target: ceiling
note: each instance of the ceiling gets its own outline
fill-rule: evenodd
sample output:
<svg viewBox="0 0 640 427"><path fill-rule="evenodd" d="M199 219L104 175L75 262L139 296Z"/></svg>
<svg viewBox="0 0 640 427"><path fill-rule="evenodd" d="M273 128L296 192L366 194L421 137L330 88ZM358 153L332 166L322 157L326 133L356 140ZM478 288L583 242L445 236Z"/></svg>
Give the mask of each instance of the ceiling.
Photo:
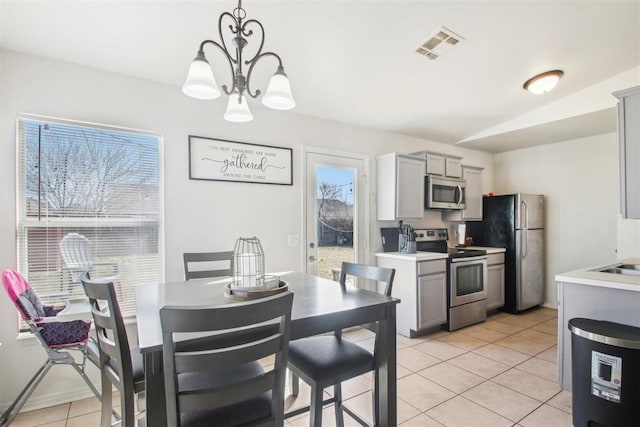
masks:
<svg viewBox="0 0 640 427"><path fill-rule="evenodd" d="M523 119L640 65L640 0L501 1L309 0L246 0L243 4L249 18L260 19L266 31L265 48L281 55L297 102L295 113L487 151L497 152L615 131L614 97L600 106L594 105L529 125ZM121 1L0 0L0 47L171 84L179 91L201 40L218 39L217 16L236 7L234 0L196 1ZM433 62L414 52L442 26L465 38L461 44ZM535 74L557 68L565 73L555 91L536 96L521 89L523 82ZM212 50L206 52L220 85L229 83L229 68L220 54ZM254 88L264 88L276 65L268 59L256 67ZM263 107L253 100L254 115Z"/></svg>

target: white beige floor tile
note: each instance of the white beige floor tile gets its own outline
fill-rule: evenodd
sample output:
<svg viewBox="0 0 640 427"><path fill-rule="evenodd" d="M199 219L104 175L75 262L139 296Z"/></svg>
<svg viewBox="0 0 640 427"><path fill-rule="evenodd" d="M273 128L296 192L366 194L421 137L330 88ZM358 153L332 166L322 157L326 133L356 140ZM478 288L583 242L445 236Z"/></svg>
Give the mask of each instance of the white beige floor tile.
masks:
<svg viewBox="0 0 640 427"><path fill-rule="evenodd" d="M346 401L344 404L371 425L373 425L372 416L372 391L367 392L354 397ZM397 399L397 422L400 424L420 414L418 410L401 399Z"/></svg>
<svg viewBox="0 0 640 427"><path fill-rule="evenodd" d="M415 348L417 347L409 347L398 351L397 356L397 363L414 372L428 367L441 362L441 360ZM422 343L419 347L423 345Z"/></svg>
<svg viewBox="0 0 640 427"><path fill-rule="evenodd" d="M472 352L470 352L449 360L447 362L460 368L475 374L483 378L488 379L493 377L511 368L511 366L495 361L491 359Z"/></svg>
<svg viewBox="0 0 640 427"><path fill-rule="evenodd" d="M461 334L462 333L487 342L492 342L504 338L507 334L485 327L483 323L475 325L460 330Z"/></svg>
<svg viewBox="0 0 640 427"><path fill-rule="evenodd" d="M512 349L513 350L530 355L530 356L534 356L550 348L554 344L548 344L534 341L518 335L514 334L502 339L495 342L495 344Z"/></svg>
<svg viewBox="0 0 640 427"><path fill-rule="evenodd" d="M516 422L532 412L541 405L541 402L524 395L491 381L487 381L463 393L463 396L476 403L499 414L504 417Z"/></svg>
<svg viewBox="0 0 640 427"><path fill-rule="evenodd" d="M459 347L443 342L439 340L432 340L413 347L413 348L430 355L435 357L440 360L447 360L461 355L467 351Z"/></svg>
<svg viewBox="0 0 640 427"><path fill-rule="evenodd" d="M437 340L459 347L465 350L469 351L485 345L489 342L460 332L456 332L439 338Z"/></svg>
<svg viewBox="0 0 640 427"><path fill-rule="evenodd" d="M417 374L413 374L397 381L397 386L398 398L404 401L420 411L425 411L455 396L455 393Z"/></svg>
<svg viewBox="0 0 640 427"><path fill-rule="evenodd" d="M92 398L82 399L77 401L71 402L70 408L68 416L70 418L102 410L101 409L101 402L95 397L90 397ZM119 399L119 395L114 396L114 403L116 403L116 399L120 400Z"/></svg>
<svg viewBox="0 0 640 427"><path fill-rule="evenodd" d="M396 366L397 371L396 375L398 379L404 377L413 373L414 372L407 368L399 364L397 364L397 368Z"/></svg>
<svg viewBox="0 0 640 427"><path fill-rule="evenodd" d="M421 414L399 425L403 427L443 427L443 425L437 422L437 421L425 414Z"/></svg>
<svg viewBox="0 0 640 427"><path fill-rule="evenodd" d="M509 420L461 396L457 396L426 412L426 414L447 427L467 427L471 426L478 427L510 427L513 423Z"/></svg>
<svg viewBox="0 0 640 427"><path fill-rule="evenodd" d="M553 346L543 352L539 353L536 357L538 357L544 360L557 364L557 356L558 358L557 349L557 345L553 345Z"/></svg>
<svg viewBox="0 0 640 427"><path fill-rule="evenodd" d="M530 318L520 315L509 315L496 320L496 322L505 323L523 328L528 328L533 326L542 322L540 319L536 319Z"/></svg>
<svg viewBox="0 0 640 427"><path fill-rule="evenodd" d="M342 390L343 400L346 400L350 398L358 395L372 389L373 387L373 372L369 372L354 378L348 380L342 383ZM334 389L331 386L327 390L331 396Z"/></svg>
<svg viewBox="0 0 640 427"><path fill-rule="evenodd" d="M558 376L558 371L557 364L552 362L547 361L541 358L534 357L529 359L517 366L517 368L524 371L541 377L551 381L557 382Z"/></svg>
<svg viewBox="0 0 640 427"><path fill-rule="evenodd" d="M444 362L418 372L422 376L458 394L463 392L479 384L484 381L484 378L445 362Z"/></svg>
<svg viewBox="0 0 640 427"><path fill-rule="evenodd" d="M483 326L489 329L503 333L509 335L523 330L526 327L511 324L509 323L501 322L501 320L507 316L498 319L484 322Z"/></svg>
<svg viewBox="0 0 640 427"><path fill-rule="evenodd" d="M557 338L553 335L537 331L532 328L530 328L514 334L514 336L527 340L542 344L547 344L548 346L557 345Z"/></svg>
<svg viewBox="0 0 640 427"><path fill-rule="evenodd" d="M357 328L351 329L343 332L343 337L351 341L356 342L374 337L376 335L367 328L359 327Z"/></svg>
<svg viewBox="0 0 640 427"><path fill-rule="evenodd" d="M570 414L572 413L572 397L571 393L563 390L545 403Z"/></svg>
<svg viewBox="0 0 640 427"><path fill-rule="evenodd" d="M64 404L58 405L51 407L25 412L19 413L11 424L12 427L32 427L39 424L49 423L66 419L69 413L70 403L66 403Z"/></svg>
<svg viewBox="0 0 640 427"><path fill-rule="evenodd" d="M474 350L473 353L483 356L512 367L518 365L531 357L532 356L495 344L489 344Z"/></svg>
<svg viewBox="0 0 640 427"><path fill-rule="evenodd" d="M65 420L60 420L62 421L57 421L55 422L38 425L37 427L66 427L67 423L66 425L67 421ZM12 426L14 425L13 423ZM86 426L89 427L91 426ZM98 427L100 426L95 426Z"/></svg>
<svg viewBox="0 0 640 427"><path fill-rule="evenodd" d="M543 405L518 423L524 427L572 427L572 415L548 405Z"/></svg>
<svg viewBox="0 0 640 427"><path fill-rule="evenodd" d="M518 392L524 394L541 402L545 402L559 392L560 388L558 384L540 377L520 370L516 368L513 368L493 378L492 381Z"/></svg>
<svg viewBox="0 0 640 427"><path fill-rule="evenodd" d="M98 427L100 426L100 422L101 416L100 412L93 412L85 415L81 415L77 417L70 418L67 420L66 427L89 427L93 426Z"/></svg>
<svg viewBox="0 0 640 427"><path fill-rule="evenodd" d="M556 337L557 335L558 330L557 319L551 319L549 320L534 326L530 329L537 331L545 333L553 336Z"/></svg>

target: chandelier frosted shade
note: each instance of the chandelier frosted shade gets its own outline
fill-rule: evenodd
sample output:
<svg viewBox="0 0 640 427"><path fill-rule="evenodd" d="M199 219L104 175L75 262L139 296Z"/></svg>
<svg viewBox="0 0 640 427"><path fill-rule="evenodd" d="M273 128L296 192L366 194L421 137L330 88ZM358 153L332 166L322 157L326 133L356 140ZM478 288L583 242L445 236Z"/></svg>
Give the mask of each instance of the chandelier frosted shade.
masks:
<svg viewBox="0 0 640 427"><path fill-rule="evenodd" d="M271 78L266 92L262 99L264 105L270 108L278 110L287 110L292 109L295 105L295 101L292 95L289 81L287 76L284 72L283 67L279 67L275 74Z"/></svg>
<svg viewBox="0 0 640 427"><path fill-rule="evenodd" d="M187 79L182 89L185 94L194 98L207 100L214 99L220 96L221 92L215 80L212 68L204 56L204 53L200 52L192 62L189 68Z"/></svg>
<svg viewBox="0 0 640 427"><path fill-rule="evenodd" d="M557 84L559 80L563 75L563 72L559 70L553 70L535 76L528 80L524 83L523 88L528 91L535 94L543 94L548 92L552 90Z"/></svg>
<svg viewBox="0 0 640 427"><path fill-rule="evenodd" d="M224 115L224 119L228 121L235 122L247 122L252 120L253 116L250 110L245 96L236 94L230 95L228 100L227 109Z"/></svg>

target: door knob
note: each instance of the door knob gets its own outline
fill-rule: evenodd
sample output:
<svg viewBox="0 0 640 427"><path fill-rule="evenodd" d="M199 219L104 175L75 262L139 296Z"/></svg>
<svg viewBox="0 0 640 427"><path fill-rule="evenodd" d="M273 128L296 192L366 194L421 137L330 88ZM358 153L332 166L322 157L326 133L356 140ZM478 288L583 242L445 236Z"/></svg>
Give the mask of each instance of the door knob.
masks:
<svg viewBox="0 0 640 427"><path fill-rule="evenodd" d="M317 260L317 259L314 255L310 255L309 257L309 261L312 262L318 261Z"/></svg>

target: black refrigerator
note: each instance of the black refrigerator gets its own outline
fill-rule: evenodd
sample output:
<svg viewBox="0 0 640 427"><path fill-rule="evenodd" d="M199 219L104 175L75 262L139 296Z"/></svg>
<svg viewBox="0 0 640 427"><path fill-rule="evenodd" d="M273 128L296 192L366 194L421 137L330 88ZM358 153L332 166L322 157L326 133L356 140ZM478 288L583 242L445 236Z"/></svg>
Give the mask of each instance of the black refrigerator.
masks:
<svg viewBox="0 0 640 427"><path fill-rule="evenodd" d="M544 195L516 194L483 197L483 221L466 223L466 236L472 238L475 245L506 248L505 259L505 304L503 310L513 314L541 304L544 300Z"/></svg>

